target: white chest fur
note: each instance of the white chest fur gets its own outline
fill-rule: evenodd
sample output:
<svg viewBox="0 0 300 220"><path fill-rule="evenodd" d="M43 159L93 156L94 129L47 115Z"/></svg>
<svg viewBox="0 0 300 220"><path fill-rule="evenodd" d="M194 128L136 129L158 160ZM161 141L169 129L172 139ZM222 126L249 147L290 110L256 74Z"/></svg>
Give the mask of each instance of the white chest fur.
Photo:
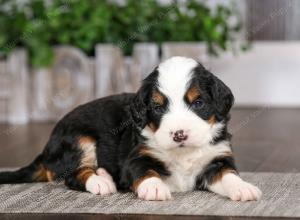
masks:
<svg viewBox="0 0 300 220"><path fill-rule="evenodd" d="M163 179L164 181L169 187L172 192L190 191L194 189L196 181L196 178L206 165L217 156L220 156L227 152L231 151L229 146L227 142L226 142L215 145L209 145L204 147L198 148L191 148L187 147L181 148L177 148L172 150L164 151L159 151L156 149L151 152L157 158L164 162L171 174L172 175Z"/></svg>

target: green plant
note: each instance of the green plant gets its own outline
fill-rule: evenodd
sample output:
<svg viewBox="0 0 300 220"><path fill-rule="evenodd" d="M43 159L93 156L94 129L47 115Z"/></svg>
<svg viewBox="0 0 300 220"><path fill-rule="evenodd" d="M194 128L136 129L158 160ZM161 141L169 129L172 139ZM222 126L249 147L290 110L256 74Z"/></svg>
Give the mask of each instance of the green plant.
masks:
<svg viewBox="0 0 300 220"><path fill-rule="evenodd" d="M51 64L53 56L51 47L54 45L63 44L73 45L80 48L89 55L93 55L95 43L113 43L122 48L125 54L130 54L134 43L139 42L156 42L160 44L165 41L203 41L207 43L209 50L212 54L218 54L220 50L228 50L235 35L240 29L240 23L234 24L233 25L228 22L229 18L238 16L237 12L233 4L230 6L219 5L214 12L208 7L204 3L200 3L196 0L190 0L184 5L180 5L175 3L168 5L161 5L155 0L145 0L141 1L133 0L127 0L124 5L117 4L112 0L53 0L48 6L44 0L31 0L25 1L22 5L16 0L0 0L0 53L5 54L9 54L15 47L20 46L27 48L29 52L31 63L36 66L43 66Z"/></svg>

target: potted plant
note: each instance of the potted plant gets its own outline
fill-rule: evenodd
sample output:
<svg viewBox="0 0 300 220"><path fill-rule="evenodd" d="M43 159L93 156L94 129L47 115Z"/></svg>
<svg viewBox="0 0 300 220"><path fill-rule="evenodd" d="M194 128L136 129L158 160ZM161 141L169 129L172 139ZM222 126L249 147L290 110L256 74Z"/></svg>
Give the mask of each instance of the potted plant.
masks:
<svg viewBox="0 0 300 220"><path fill-rule="evenodd" d="M53 65L58 59L54 56L58 45L70 46L84 53L77 52L79 60L88 58L81 58L87 56L91 57L95 56L95 45L100 44L111 44L121 49L124 55L132 55L134 44L142 42L156 43L161 50L163 42L172 42L179 45L183 42L203 42L208 53L212 55L218 55L221 51L232 50L232 42L242 26L239 22L233 23L229 21L232 17L236 18L238 14L234 4L228 5L218 5L213 10L204 3L194 0L187 1L183 4L174 0L168 4L161 4L156 0L137 1L133 0L116 1L112 0L91 0L87 1L79 0L54 0L50 2L43 0L30 0L21 2L16 0L0 0L0 57L5 57L20 47L26 50L32 75L31 81L34 89L33 96L34 106L45 106L38 110L37 119L39 114L44 118L43 114L47 115L48 103L54 101L41 94L48 94L51 89L51 76L54 69ZM64 86L61 79L60 85ZM35 117L35 112L30 115ZM90 68L85 66L84 70Z"/></svg>

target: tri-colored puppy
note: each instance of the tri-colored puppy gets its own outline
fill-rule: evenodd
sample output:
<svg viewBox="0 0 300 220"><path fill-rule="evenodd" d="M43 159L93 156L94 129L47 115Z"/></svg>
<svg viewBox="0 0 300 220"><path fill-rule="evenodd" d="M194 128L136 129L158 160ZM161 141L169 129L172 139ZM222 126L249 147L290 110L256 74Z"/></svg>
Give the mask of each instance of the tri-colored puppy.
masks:
<svg viewBox="0 0 300 220"><path fill-rule="evenodd" d="M13 172L6 172L0 173L0 183L17 183L41 181L51 181L62 177L69 188L77 190L88 191L94 194L105 195L121 190L126 190L130 189L136 193L138 197L147 200L166 200L171 199L171 192L178 192L194 190L209 190L216 193L234 200L246 201L259 199L261 193L258 188L242 180L239 176L235 166L230 144L230 135L227 130L229 114L234 98L229 88L215 76L194 60L182 57L173 57L160 64L143 82L138 92L134 94L122 94L102 98L78 107L72 111L57 123L43 152L28 166Z"/></svg>

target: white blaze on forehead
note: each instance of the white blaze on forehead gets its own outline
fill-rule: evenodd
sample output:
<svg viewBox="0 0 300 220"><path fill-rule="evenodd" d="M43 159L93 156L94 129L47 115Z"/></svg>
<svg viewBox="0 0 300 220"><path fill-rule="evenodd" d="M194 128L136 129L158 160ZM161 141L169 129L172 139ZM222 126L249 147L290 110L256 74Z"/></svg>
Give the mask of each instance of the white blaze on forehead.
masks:
<svg viewBox="0 0 300 220"><path fill-rule="evenodd" d="M168 97L173 104L175 104L182 101L182 99L186 93L187 85L190 81L192 76L191 72L198 64L196 61L190 58L182 57L173 57L161 63L158 67L159 74L158 79L159 90Z"/></svg>

